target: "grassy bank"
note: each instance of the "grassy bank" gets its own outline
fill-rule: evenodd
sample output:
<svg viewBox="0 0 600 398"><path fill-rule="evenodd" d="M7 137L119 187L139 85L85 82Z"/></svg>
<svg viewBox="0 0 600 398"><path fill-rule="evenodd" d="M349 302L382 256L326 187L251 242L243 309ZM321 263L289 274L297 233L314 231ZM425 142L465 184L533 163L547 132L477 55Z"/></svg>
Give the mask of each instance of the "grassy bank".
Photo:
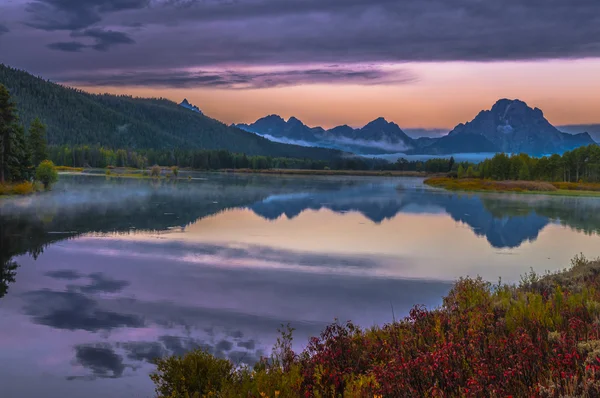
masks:
<svg viewBox="0 0 600 398"><path fill-rule="evenodd" d="M252 368L237 368L230 362L201 351L189 353L183 357L171 357L157 361L157 370L152 376L159 397L209 396L224 397L492 397L585 397L600 396L600 260L589 261L580 255L574 259L570 268L562 272L541 277L532 273L523 278L519 285L493 285L480 279L460 279L444 299L441 307L432 311L417 305L405 319L380 327L362 329L350 323L330 325L319 336L312 338L303 352L297 353L291 350L291 333L284 332L269 359L264 359Z"/></svg>
<svg viewBox="0 0 600 398"><path fill-rule="evenodd" d="M498 181L485 179L469 178L460 179L444 177L433 177L425 180L425 184L450 190L456 191L495 192L528 193L538 193L554 195L581 196L600 196L600 184L576 183L549 182L541 181Z"/></svg>
<svg viewBox="0 0 600 398"><path fill-rule="evenodd" d="M0 196L7 195L26 195L31 194L42 189L34 183L28 182L20 182L18 183L10 183L0 184Z"/></svg>
<svg viewBox="0 0 600 398"><path fill-rule="evenodd" d="M343 176L393 176L422 177L431 176L432 174L423 172L409 171L386 171L346 170L323 170L301 169L229 169L207 170L197 170L186 168L181 171L194 172L217 172L228 173L251 174L288 175ZM149 173L150 169L146 170L127 168L118 168L113 167L105 169L104 175L114 177L147 178L151 177ZM57 168L57 170L64 173L77 173L84 172L84 168L76 168L62 166ZM162 168L162 177L171 172L171 168ZM99 171L104 169L95 169Z"/></svg>
<svg viewBox="0 0 600 398"><path fill-rule="evenodd" d="M69 172L78 173L83 172L84 168L77 167L61 166L57 166L55 167L58 173L59 172Z"/></svg>

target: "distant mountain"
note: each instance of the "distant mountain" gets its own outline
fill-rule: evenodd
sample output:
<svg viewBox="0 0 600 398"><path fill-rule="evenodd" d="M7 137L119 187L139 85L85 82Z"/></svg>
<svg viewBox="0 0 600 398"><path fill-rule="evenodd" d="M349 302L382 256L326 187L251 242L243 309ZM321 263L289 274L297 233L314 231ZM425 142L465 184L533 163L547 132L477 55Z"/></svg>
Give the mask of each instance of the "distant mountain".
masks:
<svg viewBox="0 0 600 398"><path fill-rule="evenodd" d="M303 124L299 119L292 117L286 122L283 118L278 115L269 115L258 120L250 125L241 124L236 126L247 131L263 135L267 135L279 138L284 138L291 140L304 141L310 143L315 143L319 140L316 134L322 133L322 129L318 128L314 129Z"/></svg>
<svg viewBox="0 0 600 398"><path fill-rule="evenodd" d="M461 138L466 147L475 135L483 136L496 147L498 151L514 153L524 152L535 155L555 153L560 153L577 147L594 143L589 134L584 133L577 135L564 134L548 122L540 109L529 107L524 101L503 99L495 103L490 110L482 111L471 121L465 124L459 124L447 136L455 139L455 146L461 146Z"/></svg>
<svg viewBox="0 0 600 398"><path fill-rule="evenodd" d="M187 99L184 99L179 105L185 108L198 113L202 114L202 113L198 107L189 103Z"/></svg>
<svg viewBox="0 0 600 398"><path fill-rule="evenodd" d="M360 154L373 154L394 153L412 149L415 145L413 139L407 136L397 124L387 121L383 118L379 118L358 129L345 125L326 130L320 127L309 127L293 116L287 121L277 115L268 115L251 124L238 124L237 127L277 141L296 142L305 145L311 145L348 151Z"/></svg>
<svg viewBox="0 0 600 398"><path fill-rule="evenodd" d="M328 160L343 155L338 151L277 143L220 122L205 116L195 107L185 100L180 104L164 99L133 98L128 96L96 95L50 82L27 73L0 64L0 83L6 86L18 108L20 120L27 126L38 116L48 127L48 140L51 145L100 145L113 148L146 149L184 148L189 149L222 149L254 155L319 159Z"/></svg>
<svg viewBox="0 0 600 398"><path fill-rule="evenodd" d="M575 134L588 133L596 142L600 143L600 124L584 124L580 125L570 125L556 126L561 131L570 134Z"/></svg>
<svg viewBox="0 0 600 398"><path fill-rule="evenodd" d="M395 153L405 153L411 155L445 155L453 153L467 153L500 152L518 153L523 152L533 155L540 155L563 152L595 143L590 134L582 131L584 127L597 127L595 131L600 137L600 126L570 126L569 134L561 131L548 122L540 109L529 107L525 102L518 100L501 99L494 104L490 110L481 111L472 121L456 126L448 135L442 135L443 129L408 129L404 131L396 124L379 117L361 128L353 128L347 125L338 126L328 130L318 127L312 128L293 117L286 121L278 115L271 115L258 120L250 125L237 125L243 129L253 132L271 139L287 142L295 142L305 145L333 148L365 155L375 155Z"/></svg>
<svg viewBox="0 0 600 398"><path fill-rule="evenodd" d="M462 135L448 135L438 139L426 138L422 138L418 139L419 148L412 152L435 155L442 155L458 153L492 153L500 151L499 147L482 135L476 134L466 134Z"/></svg>

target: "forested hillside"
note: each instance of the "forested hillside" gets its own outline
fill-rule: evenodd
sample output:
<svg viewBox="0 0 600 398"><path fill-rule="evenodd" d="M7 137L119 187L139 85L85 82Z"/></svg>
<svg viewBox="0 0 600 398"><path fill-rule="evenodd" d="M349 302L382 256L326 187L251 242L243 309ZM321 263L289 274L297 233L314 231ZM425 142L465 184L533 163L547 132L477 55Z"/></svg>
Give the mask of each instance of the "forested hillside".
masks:
<svg viewBox="0 0 600 398"><path fill-rule="evenodd" d="M166 99L148 99L109 95L95 95L56 84L22 71L0 64L0 83L7 87L18 109L21 122L27 127L37 116L47 127L49 145L96 145L114 148L151 149L185 148L190 149L222 149L254 155L318 159L325 160L340 156L340 152L326 149L305 147L275 143L251 133L246 132L184 108Z"/></svg>

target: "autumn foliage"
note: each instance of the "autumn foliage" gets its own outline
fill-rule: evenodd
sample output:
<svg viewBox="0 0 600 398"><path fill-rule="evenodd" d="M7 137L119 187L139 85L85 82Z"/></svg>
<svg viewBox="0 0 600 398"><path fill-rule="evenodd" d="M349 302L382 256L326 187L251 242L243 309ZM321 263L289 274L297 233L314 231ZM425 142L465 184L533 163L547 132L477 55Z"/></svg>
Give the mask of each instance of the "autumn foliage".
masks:
<svg viewBox="0 0 600 398"><path fill-rule="evenodd" d="M460 279L444 300L440 308L430 310L416 305L405 319L381 327L364 330L349 322L332 324L317 337L312 338L303 352L295 354L291 349L289 333L276 347L273 358L264 360L252 369L232 369L222 387L207 394L217 396L273 397L277 396L308 397L531 397L600 396L600 262L587 260L581 256L574 259L570 270L542 277L532 273L523 278L519 286L493 285L480 279ZM202 377L198 377L193 385L203 385ZM187 390L188 396L194 396L194 391ZM199 369L195 375L206 374Z"/></svg>

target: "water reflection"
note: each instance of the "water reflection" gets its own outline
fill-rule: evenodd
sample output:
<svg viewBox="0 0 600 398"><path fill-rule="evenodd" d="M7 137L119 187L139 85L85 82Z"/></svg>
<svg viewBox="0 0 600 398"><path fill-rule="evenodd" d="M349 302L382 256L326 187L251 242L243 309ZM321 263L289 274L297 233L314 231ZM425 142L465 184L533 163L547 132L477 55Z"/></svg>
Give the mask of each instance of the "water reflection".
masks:
<svg viewBox="0 0 600 398"><path fill-rule="evenodd" d="M598 199L527 196L461 195L426 188L419 179L323 178L199 175L200 180L152 183L140 180L111 180L95 177L64 178L51 194L0 201L0 297L0 368L0 383L9 396L152 396L148 375L152 358L169 354L182 354L197 346L238 363L252 363L268 351L280 324L290 322L296 328L299 346L335 317L368 326L389 321L395 316L403 316L414 304L437 305L457 276L478 273L489 279L504 275L516 276L533 266L546 267L541 261L568 249L599 247L596 236L600 223ZM518 260L495 255L499 252L523 256ZM33 375L41 382L36 384L26 382ZM564 265L563 261L551 263L558 268Z"/></svg>

